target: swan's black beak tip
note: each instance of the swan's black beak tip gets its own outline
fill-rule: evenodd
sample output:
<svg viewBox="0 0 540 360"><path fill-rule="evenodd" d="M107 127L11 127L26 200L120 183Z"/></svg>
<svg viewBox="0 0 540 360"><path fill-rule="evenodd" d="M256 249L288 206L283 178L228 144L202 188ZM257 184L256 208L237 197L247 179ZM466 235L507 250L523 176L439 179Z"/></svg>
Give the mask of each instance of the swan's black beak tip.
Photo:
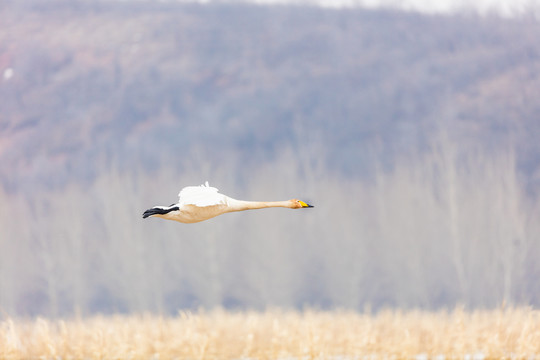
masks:
<svg viewBox="0 0 540 360"><path fill-rule="evenodd" d="M303 201L299 201L300 205L301 203L302 208L313 208L314 206L304 202Z"/></svg>

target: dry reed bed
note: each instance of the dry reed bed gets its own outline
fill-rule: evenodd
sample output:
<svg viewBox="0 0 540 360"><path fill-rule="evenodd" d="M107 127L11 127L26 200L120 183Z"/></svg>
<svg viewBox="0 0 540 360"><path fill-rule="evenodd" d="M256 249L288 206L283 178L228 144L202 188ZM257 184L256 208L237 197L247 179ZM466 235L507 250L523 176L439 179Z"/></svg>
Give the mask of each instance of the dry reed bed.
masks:
<svg viewBox="0 0 540 360"><path fill-rule="evenodd" d="M65 359L227 359L254 358L260 359L397 358L414 358L421 354L431 358L442 355L446 358L466 358L477 353L486 358L531 358L540 356L540 311L524 308L467 312L460 308L449 312L383 311L374 315L343 311L324 312L312 311L299 312L274 310L265 312L229 312L221 310L194 313L182 312L176 317L163 317L151 315L131 316L92 317L87 319L55 320L37 319L32 321L7 319L0 322L0 357L4 359L60 358Z"/></svg>

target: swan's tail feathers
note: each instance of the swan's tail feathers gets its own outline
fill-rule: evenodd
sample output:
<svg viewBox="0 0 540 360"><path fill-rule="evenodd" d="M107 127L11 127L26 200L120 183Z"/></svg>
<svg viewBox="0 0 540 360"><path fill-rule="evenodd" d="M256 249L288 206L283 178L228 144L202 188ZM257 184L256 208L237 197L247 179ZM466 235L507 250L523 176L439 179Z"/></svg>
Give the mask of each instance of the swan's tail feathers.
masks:
<svg viewBox="0 0 540 360"><path fill-rule="evenodd" d="M180 210L178 206L162 207L164 206L157 206L146 210L143 214L143 218L146 218L155 215L164 215L172 211Z"/></svg>

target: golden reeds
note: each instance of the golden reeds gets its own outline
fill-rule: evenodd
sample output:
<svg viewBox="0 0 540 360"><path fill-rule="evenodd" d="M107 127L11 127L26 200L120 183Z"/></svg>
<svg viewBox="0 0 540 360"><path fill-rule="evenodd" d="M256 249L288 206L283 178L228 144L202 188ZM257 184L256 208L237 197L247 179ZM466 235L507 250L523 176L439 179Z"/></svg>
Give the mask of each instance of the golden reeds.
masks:
<svg viewBox="0 0 540 360"><path fill-rule="evenodd" d="M222 310L192 312L181 312L175 318L151 315L113 316L100 316L67 320L20 320L8 319L0 322L0 358L5 359L184 359L330 359L453 358L529 358L540 355L540 311L524 308L516 308L468 312L458 308L449 312L444 311L436 312L389 310L372 315L348 311L307 311L301 312L274 310L263 312L229 312Z"/></svg>

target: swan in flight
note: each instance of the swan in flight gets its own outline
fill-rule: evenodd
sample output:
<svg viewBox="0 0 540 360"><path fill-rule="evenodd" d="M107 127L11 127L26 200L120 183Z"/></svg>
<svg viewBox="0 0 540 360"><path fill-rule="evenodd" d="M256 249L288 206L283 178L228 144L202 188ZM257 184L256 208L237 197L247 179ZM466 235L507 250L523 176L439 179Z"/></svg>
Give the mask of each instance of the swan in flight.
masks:
<svg viewBox="0 0 540 360"><path fill-rule="evenodd" d="M156 206L144 211L143 218L154 216L169 220L173 220L184 223L194 223L206 220L228 212L232 212L273 207L281 207L294 209L305 208L310 208L314 207L298 199L294 199L283 201L276 201L266 202L237 200L219 193L217 188L211 187L206 183L199 186L189 186L182 189L179 194L179 202L168 206Z"/></svg>

